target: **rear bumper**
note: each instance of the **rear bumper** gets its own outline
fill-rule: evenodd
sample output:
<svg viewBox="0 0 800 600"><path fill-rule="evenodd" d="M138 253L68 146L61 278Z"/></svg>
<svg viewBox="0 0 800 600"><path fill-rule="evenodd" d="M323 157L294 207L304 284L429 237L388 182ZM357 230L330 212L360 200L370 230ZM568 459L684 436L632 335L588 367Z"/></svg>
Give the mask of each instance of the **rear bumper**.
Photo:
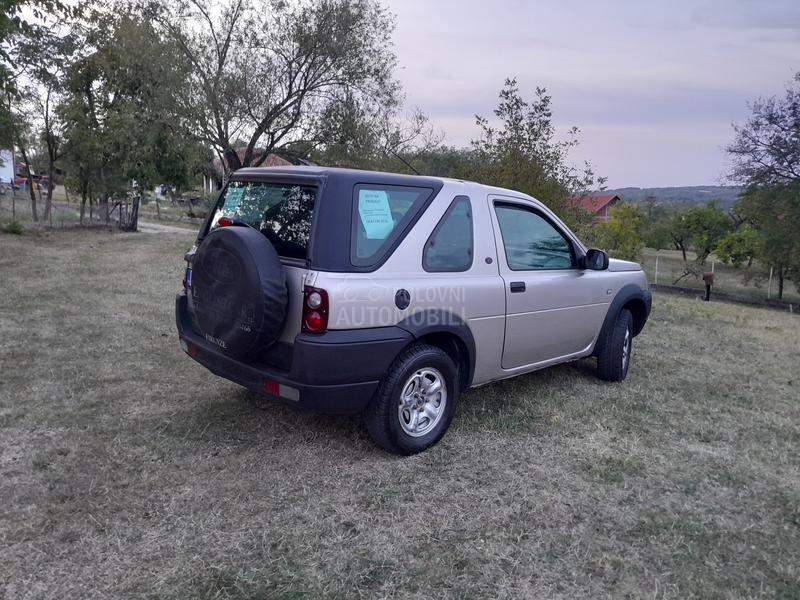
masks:
<svg viewBox="0 0 800 600"><path fill-rule="evenodd" d="M176 297L176 323L179 336L189 356L215 374L246 387L252 391L301 408L329 414L356 414L363 411L371 399L382 377L398 354L412 339L411 334L397 327L342 331L330 331L322 335L298 334L292 346L287 346L286 351L292 355L282 362L290 367L286 370L252 361L239 359L223 354L218 347L208 342L194 331L188 312L186 295L181 294ZM267 393L265 386L266 381L292 388L282 397Z"/></svg>

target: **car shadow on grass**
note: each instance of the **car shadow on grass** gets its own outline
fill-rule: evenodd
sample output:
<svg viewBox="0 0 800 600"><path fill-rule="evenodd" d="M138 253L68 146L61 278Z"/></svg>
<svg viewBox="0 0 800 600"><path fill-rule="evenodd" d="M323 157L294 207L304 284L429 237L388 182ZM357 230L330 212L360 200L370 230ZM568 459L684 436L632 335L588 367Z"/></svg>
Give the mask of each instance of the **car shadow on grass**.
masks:
<svg viewBox="0 0 800 600"><path fill-rule="evenodd" d="M231 385L222 395L208 396L199 402L188 414L184 413L190 433L189 438L212 439L217 443L246 447L262 446L277 450L316 445L322 449L338 452L373 453L376 449L369 439L359 416L324 415L297 408L241 388Z"/></svg>
<svg viewBox="0 0 800 600"><path fill-rule="evenodd" d="M276 449L304 445L332 451L367 455L380 452L370 440L360 416L324 415L300 409L241 388L225 385L222 394L209 395L186 415L184 430L188 427L187 438L210 439L233 446L260 444ZM454 421L455 435L470 434L488 429L498 431L543 431L553 427L559 413L569 412L568 402L573 401L577 388L598 384L593 361L580 360L481 386L463 394Z"/></svg>
<svg viewBox="0 0 800 600"><path fill-rule="evenodd" d="M560 421L563 414L573 412L572 404L583 394L583 390L601 384L596 377L595 363L591 360L580 360L551 367L488 384L464 393L457 418L458 431L483 430L541 433L551 431Z"/></svg>

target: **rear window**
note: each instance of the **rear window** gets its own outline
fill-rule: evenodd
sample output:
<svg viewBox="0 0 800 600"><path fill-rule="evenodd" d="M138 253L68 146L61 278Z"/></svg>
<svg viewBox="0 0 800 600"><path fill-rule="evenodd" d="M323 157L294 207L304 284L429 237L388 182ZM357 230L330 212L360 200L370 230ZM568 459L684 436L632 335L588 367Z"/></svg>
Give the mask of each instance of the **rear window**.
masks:
<svg viewBox="0 0 800 600"><path fill-rule="evenodd" d="M242 222L262 232L272 243L279 255L294 258L306 258L313 211L316 198L316 187L275 183L230 181L212 220L210 230L215 229L220 218L224 216Z"/></svg>
<svg viewBox="0 0 800 600"><path fill-rule="evenodd" d="M412 222L434 191L429 188L410 187L364 184L355 185L354 194L352 227L351 264L358 266L371 266L378 262L400 238L408 224Z"/></svg>

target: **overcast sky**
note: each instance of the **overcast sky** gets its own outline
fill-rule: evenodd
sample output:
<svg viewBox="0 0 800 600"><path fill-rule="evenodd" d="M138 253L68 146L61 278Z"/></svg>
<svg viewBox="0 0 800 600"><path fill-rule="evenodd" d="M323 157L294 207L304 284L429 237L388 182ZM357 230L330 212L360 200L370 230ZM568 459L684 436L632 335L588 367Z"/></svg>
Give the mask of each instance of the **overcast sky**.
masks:
<svg viewBox="0 0 800 600"><path fill-rule="evenodd" d="M553 97L554 119L562 132L573 124L581 128L581 145L573 154L574 161L590 160L599 174L609 176L609 187L638 186L643 187L720 184L727 168L723 147L732 139L732 123L746 120L748 100L782 93L800 64L800 0L674 0L667 2L644 0L585 1L573 0L387 0L398 21L394 41L408 106L419 106L446 135L448 144L465 145L477 135L474 114L490 116L505 78L516 76L525 98L532 98L535 86L545 86Z"/></svg>

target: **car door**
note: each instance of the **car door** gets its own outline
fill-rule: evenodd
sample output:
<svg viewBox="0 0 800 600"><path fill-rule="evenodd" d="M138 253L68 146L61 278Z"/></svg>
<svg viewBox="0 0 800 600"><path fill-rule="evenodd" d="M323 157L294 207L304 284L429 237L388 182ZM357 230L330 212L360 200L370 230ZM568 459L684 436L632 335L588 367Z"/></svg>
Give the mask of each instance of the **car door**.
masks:
<svg viewBox="0 0 800 600"><path fill-rule="evenodd" d="M505 285L506 303L505 336L501 363L503 369L512 369L567 359L589 351L609 302L595 271L578 269L578 254L583 251L548 213L530 202L500 197L490 197L491 211L498 249L499 269Z"/></svg>

